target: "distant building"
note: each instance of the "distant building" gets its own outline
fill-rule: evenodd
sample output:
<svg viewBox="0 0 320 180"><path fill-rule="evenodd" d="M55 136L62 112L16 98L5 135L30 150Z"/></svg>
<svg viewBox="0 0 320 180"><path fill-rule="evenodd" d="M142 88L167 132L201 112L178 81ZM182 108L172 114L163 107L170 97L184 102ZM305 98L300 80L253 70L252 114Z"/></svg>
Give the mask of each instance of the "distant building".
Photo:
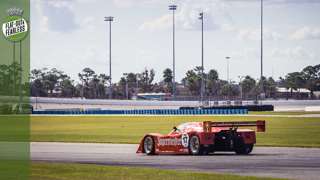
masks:
<svg viewBox="0 0 320 180"><path fill-rule="evenodd" d="M133 99L140 100L166 100L170 98L171 97L171 93L138 93L136 97L133 97Z"/></svg>
<svg viewBox="0 0 320 180"><path fill-rule="evenodd" d="M299 88L295 90L295 89L288 88L282 87L277 87L276 90L276 97L281 98L293 98L302 99L309 98L311 93L311 91L305 88Z"/></svg>
<svg viewBox="0 0 320 180"><path fill-rule="evenodd" d="M62 88L60 87L55 87L52 91L52 95L49 89L48 92L48 94L52 97L57 97L61 96L62 92Z"/></svg>

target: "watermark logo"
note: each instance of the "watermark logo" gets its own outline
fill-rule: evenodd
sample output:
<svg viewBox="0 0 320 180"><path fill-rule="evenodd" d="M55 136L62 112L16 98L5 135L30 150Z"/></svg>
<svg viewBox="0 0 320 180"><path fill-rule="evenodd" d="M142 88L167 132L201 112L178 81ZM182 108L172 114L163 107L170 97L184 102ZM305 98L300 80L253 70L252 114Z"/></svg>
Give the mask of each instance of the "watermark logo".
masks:
<svg viewBox="0 0 320 180"><path fill-rule="evenodd" d="M11 8L7 10L7 14L10 16L22 16L24 11L22 9L18 8L14 8L16 7L12 8Z"/></svg>
<svg viewBox="0 0 320 180"><path fill-rule="evenodd" d="M4 37L8 40L12 42L16 42L21 41L27 36L29 28L28 25L27 21L22 17L23 14L23 10L18 8L11 8L7 10L8 15L4 20L2 24L2 30Z"/></svg>

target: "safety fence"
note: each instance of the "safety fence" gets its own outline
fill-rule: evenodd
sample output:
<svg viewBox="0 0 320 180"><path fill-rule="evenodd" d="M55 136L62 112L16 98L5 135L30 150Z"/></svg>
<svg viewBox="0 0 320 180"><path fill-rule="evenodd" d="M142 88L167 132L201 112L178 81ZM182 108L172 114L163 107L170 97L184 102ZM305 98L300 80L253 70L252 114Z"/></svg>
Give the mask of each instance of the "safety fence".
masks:
<svg viewBox="0 0 320 180"><path fill-rule="evenodd" d="M141 109L139 110L38 110L32 111L32 114L43 114L62 115L83 114L88 114L86 115L94 114L98 114L117 115L214 115L219 114L217 115L228 114L247 114L249 110L245 109L151 109L145 110Z"/></svg>

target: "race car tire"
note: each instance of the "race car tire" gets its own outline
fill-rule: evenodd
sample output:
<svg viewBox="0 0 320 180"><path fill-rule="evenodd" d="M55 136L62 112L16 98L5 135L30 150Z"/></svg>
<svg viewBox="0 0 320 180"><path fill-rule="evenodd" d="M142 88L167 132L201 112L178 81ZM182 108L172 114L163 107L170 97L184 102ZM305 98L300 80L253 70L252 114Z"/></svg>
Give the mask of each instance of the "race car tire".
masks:
<svg viewBox="0 0 320 180"><path fill-rule="evenodd" d="M203 148L201 144L200 145L200 140L198 136L194 135L190 137L189 142L189 153L192 155L202 155L203 151Z"/></svg>
<svg viewBox="0 0 320 180"><path fill-rule="evenodd" d="M154 139L150 136L146 136L144 139L143 144L144 152L148 155L153 155L155 152L155 146Z"/></svg>
<svg viewBox="0 0 320 180"><path fill-rule="evenodd" d="M236 142L235 146L235 150L236 154L245 155L250 154L252 152L254 144L246 144L242 141L244 140L240 140Z"/></svg>

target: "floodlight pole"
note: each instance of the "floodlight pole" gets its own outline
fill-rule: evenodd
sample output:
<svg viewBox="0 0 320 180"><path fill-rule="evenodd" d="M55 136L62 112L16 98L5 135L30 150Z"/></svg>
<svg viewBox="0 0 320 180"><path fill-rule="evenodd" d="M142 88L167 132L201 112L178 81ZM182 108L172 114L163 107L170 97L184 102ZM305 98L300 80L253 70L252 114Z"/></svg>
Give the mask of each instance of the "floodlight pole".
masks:
<svg viewBox="0 0 320 180"><path fill-rule="evenodd" d="M228 61L232 58L228 56L226 57L225 57L227 61L227 81L229 85L230 86L231 84L229 75L229 71L230 67L229 69L230 62ZM230 98L230 87L228 89L228 98Z"/></svg>
<svg viewBox="0 0 320 180"><path fill-rule="evenodd" d="M226 57L225 57L227 61L227 82L230 83L229 72L230 67L228 66L230 66L230 62L228 61L232 58L228 56Z"/></svg>
<svg viewBox="0 0 320 180"><path fill-rule="evenodd" d="M261 37L261 72L260 79L262 79L263 75L263 0L261 0L261 35L260 33Z"/></svg>
<svg viewBox="0 0 320 180"><path fill-rule="evenodd" d="M199 19L201 20L201 34L202 32L201 37L201 82L200 97L200 101L203 102L204 90L204 76L203 78L204 74L204 35L203 26L204 28L203 22L204 16L203 18L203 13L202 11L199 15Z"/></svg>
<svg viewBox="0 0 320 180"><path fill-rule="evenodd" d="M20 59L19 57L20 63L20 68L19 72L20 76L19 81L19 111L21 114L22 110L22 69L23 71L22 62L22 41L19 42L20 48L19 47L20 53Z"/></svg>
<svg viewBox="0 0 320 180"><path fill-rule="evenodd" d="M176 95L176 90L175 73L175 10L177 9L177 5L170 5L169 8L172 12L173 29L173 52L172 56L173 60L173 70L172 87L172 93L174 100Z"/></svg>
<svg viewBox="0 0 320 180"><path fill-rule="evenodd" d="M11 43L13 44L13 61L12 65L13 67L12 71L13 69L12 75L13 73L13 93L12 91L14 97L15 95L16 97L16 92L15 94L16 90L16 83L15 68L15 62L16 56L15 58L16 50L16 44L15 42ZM10 76L10 73L9 74Z"/></svg>
<svg viewBox="0 0 320 180"><path fill-rule="evenodd" d="M263 0L259 1L262 3L260 4L261 10L261 29L260 27L261 32L260 37L261 35L261 55L260 59L261 60L260 64L261 62L260 66L261 65L260 69L261 67L260 72L261 70L260 79L260 95L261 97L263 92L264 94L263 84L263 80L262 82L263 76ZM260 98L261 100L261 104L262 102L262 97Z"/></svg>
<svg viewBox="0 0 320 180"><path fill-rule="evenodd" d="M111 70L112 66L111 65L112 61L111 46L112 48L111 43L111 36L112 38L111 33L112 32L111 29L112 31L111 25L112 23L111 22L113 21L114 17L110 16L109 17L105 17L105 20L103 21L109 22L109 85L110 83L109 92L109 99L112 99L112 92L113 94L112 89L112 68Z"/></svg>

